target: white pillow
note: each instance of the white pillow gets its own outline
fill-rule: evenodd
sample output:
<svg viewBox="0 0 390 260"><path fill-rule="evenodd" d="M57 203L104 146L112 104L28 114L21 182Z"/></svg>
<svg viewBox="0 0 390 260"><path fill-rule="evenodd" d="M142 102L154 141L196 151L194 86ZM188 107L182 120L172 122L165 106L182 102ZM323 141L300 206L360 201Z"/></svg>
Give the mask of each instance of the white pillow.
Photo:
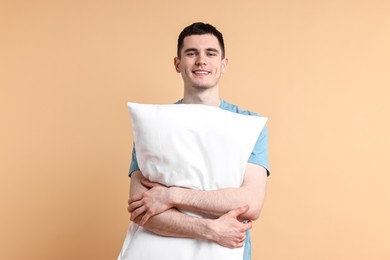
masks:
<svg viewBox="0 0 390 260"><path fill-rule="evenodd" d="M215 107L195 104L180 104L158 105L128 103L128 107L132 121L134 140L138 164L143 175L151 181L158 182L168 186L177 186L201 190L211 190L232 187L240 187L243 181L244 173L248 160L267 118L262 117L238 114ZM118 259L164 259L177 260L192 259L213 260L217 259L232 260L243 260L243 248L231 249L223 247L215 243L193 239L171 238L160 236L147 231L134 223L130 227L121 252Z"/></svg>

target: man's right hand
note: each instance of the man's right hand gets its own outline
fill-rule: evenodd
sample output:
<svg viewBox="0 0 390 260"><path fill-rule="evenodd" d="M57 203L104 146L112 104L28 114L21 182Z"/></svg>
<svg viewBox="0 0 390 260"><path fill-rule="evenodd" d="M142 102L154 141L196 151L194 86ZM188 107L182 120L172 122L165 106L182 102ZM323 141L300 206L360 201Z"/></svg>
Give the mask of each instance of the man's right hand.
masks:
<svg viewBox="0 0 390 260"><path fill-rule="evenodd" d="M208 239L213 241L225 247L232 248L238 248L243 246L246 238L246 231L252 228L252 222L243 223L238 220L240 215L245 214L249 209L249 205L230 211L217 219L211 220L209 227L211 231L209 235Z"/></svg>

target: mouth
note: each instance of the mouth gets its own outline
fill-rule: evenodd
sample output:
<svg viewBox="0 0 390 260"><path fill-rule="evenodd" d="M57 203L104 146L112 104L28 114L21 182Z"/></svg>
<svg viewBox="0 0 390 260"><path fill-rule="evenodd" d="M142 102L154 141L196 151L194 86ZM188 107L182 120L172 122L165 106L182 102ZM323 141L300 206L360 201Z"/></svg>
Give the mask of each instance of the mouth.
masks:
<svg viewBox="0 0 390 260"><path fill-rule="evenodd" d="M210 71L199 69L197 70L193 70L192 73L196 75L194 76L204 76L210 74Z"/></svg>

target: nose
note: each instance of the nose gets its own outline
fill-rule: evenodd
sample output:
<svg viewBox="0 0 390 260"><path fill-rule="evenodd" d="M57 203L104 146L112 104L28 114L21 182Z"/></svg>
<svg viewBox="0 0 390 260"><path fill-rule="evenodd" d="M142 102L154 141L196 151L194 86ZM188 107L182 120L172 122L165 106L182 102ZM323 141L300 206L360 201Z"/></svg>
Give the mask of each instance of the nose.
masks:
<svg viewBox="0 0 390 260"><path fill-rule="evenodd" d="M205 65L206 63L206 55L201 52L197 55L196 64L197 65Z"/></svg>

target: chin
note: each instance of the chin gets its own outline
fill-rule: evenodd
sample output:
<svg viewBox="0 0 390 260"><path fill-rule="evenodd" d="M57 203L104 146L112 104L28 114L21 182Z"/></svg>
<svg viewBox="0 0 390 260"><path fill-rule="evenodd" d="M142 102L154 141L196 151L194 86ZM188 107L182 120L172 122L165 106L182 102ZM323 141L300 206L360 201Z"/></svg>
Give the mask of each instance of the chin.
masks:
<svg viewBox="0 0 390 260"><path fill-rule="evenodd" d="M196 89L209 89L213 87L214 86L203 84L193 84L192 87Z"/></svg>
<svg viewBox="0 0 390 260"><path fill-rule="evenodd" d="M210 86L198 85L194 85L196 86L192 86L196 89L198 89L205 90L211 88Z"/></svg>

